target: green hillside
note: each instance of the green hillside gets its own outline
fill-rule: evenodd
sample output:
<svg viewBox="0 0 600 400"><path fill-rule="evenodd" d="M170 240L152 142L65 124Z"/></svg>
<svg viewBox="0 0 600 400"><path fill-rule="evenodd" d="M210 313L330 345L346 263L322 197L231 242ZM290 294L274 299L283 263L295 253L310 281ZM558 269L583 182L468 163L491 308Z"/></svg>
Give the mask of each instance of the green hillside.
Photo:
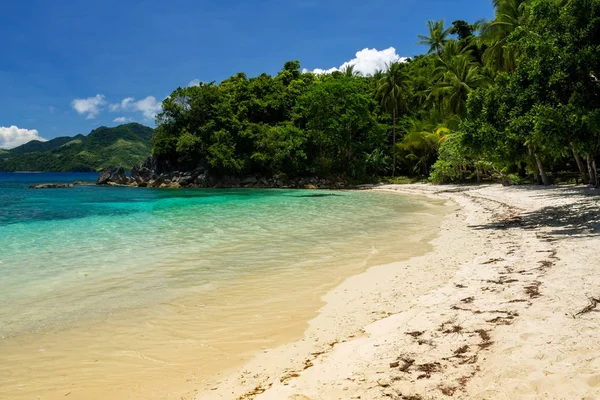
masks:
<svg viewBox="0 0 600 400"><path fill-rule="evenodd" d="M80 140L85 137L81 134L74 137L58 137L45 142L34 140L15 148L11 150L11 154L21 154L37 152L42 152L52 150L60 147L65 144L74 140Z"/></svg>
<svg viewBox="0 0 600 400"><path fill-rule="evenodd" d="M73 137L61 137L45 142L33 141L6 152L0 151L0 171L55 171L59 172L80 171L96 171L109 166L122 166L128 169L142 162L150 153L150 142L154 129L135 123L131 123L112 128L102 127L93 130L88 136L80 135Z"/></svg>

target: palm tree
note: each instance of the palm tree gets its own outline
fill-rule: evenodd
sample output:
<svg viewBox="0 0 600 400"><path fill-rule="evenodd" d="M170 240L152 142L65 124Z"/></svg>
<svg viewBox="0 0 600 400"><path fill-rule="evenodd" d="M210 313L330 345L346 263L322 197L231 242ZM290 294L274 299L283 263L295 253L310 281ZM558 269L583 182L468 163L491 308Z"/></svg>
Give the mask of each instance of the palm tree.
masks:
<svg viewBox="0 0 600 400"><path fill-rule="evenodd" d="M449 41L448 36L450 33L450 29L444 29L444 20L438 21L429 20L427 23L429 31L429 36L423 35L418 35L419 40L418 44L428 45L429 47L428 54L435 52L440 55L444 45Z"/></svg>
<svg viewBox="0 0 600 400"><path fill-rule="evenodd" d="M387 70L382 78L379 80L376 95L380 100L383 108L387 109L392 115L393 149L393 168L392 175L395 176L396 160L395 147L396 149L396 124L398 113L405 108L409 90L409 79L407 75L403 70L402 64L398 62L387 64Z"/></svg>
<svg viewBox="0 0 600 400"><path fill-rule="evenodd" d="M435 126L427 121L422 121L412 120L407 134L398 146L401 151L405 154L405 159L412 161L414 172L419 173L424 176L429 175L429 170L431 166L435 161L441 144L447 139L451 132L450 130L442 125Z"/></svg>
<svg viewBox="0 0 600 400"><path fill-rule="evenodd" d="M348 77L359 76L362 74L360 72L355 70L355 65L351 64L347 65L341 70L341 72Z"/></svg>
<svg viewBox="0 0 600 400"><path fill-rule="evenodd" d="M516 55L513 49L505 47L509 35L519 27L524 25L527 19L529 12L529 0L493 0L493 5L495 9L495 18L491 21L480 21L480 39L483 44L489 46L483 54L483 59L486 64L498 70L510 72L514 72L516 65Z"/></svg>
<svg viewBox="0 0 600 400"><path fill-rule="evenodd" d="M466 103L468 96L472 90L485 85L489 82L487 78L481 74L481 69L474 61L472 57L468 55L458 55L444 62L438 67L437 72L440 78L434 89L434 93L443 100L448 110L461 117L465 115L466 111Z"/></svg>
<svg viewBox="0 0 600 400"><path fill-rule="evenodd" d="M460 42L453 39L449 39L445 45L442 51L439 56L443 61L447 61L456 56L465 55L472 56L473 52L472 49L463 42Z"/></svg>

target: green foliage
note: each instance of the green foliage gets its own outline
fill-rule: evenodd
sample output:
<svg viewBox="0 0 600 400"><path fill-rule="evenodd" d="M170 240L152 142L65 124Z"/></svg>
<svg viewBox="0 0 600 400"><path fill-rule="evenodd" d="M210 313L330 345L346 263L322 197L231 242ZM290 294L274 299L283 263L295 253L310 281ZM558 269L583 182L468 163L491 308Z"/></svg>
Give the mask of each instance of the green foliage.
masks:
<svg viewBox="0 0 600 400"><path fill-rule="evenodd" d="M418 35L419 40L418 44L426 45L429 46L428 54L436 52L438 54L440 54L444 46L449 40L448 36L451 32L451 30L445 28L445 24L444 20L438 21L429 20L427 24L429 32L429 36L425 35Z"/></svg>
<svg viewBox="0 0 600 400"><path fill-rule="evenodd" d="M153 139L153 153L185 168L206 163L217 174L284 174L290 177L311 175L338 176L354 181L375 181L377 176L402 174L418 177L430 176L431 181L438 183L510 178L513 182L527 181L527 174L540 175L545 183L554 170L564 171L576 164L582 170L582 158L593 167L600 145L600 0L494 0L495 16L493 20L473 23L457 19L448 30L443 21L428 21L428 34L419 36L419 43L428 46L428 52L405 62L393 63L369 76L361 76L354 65L347 65L344 70L322 75L301 72L299 61L288 61L276 76L264 74L254 77L239 73L221 82L177 89L164 101Z"/></svg>
<svg viewBox="0 0 600 400"><path fill-rule="evenodd" d="M9 151L0 158L0 171L57 171L61 172L78 171L96 171L109 166L122 166L129 169L143 161L150 153L150 141L153 133L153 129L134 123L111 128L101 127L91 132L88 136L78 135L72 138L66 137L57 138L46 142L30 142Z"/></svg>

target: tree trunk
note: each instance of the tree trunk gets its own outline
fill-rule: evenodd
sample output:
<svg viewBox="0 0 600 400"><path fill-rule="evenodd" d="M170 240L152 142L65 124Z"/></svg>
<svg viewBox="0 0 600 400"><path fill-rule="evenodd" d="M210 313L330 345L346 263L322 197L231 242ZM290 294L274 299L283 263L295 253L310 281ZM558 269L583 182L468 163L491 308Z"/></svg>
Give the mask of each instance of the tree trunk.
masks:
<svg viewBox="0 0 600 400"><path fill-rule="evenodd" d="M540 177L541 177L543 185L547 186L551 184L549 179L547 175L540 156L538 152L534 150L534 155L538 168Z"/></svg>
<svg viewBox="0 0 600 400"><path fill-rule="evenodd" d="M569 144L576 162L582 179L582 183L585 184L589 183L589 178L588 174L587 174L582 160L580 156L575 150L573 143L574 142L570 142Z"/></svg>
<svg viewBox="0 0 600 400"><path fill-rule="evenodd" d="M599 184L597 172L597 168L595 158L592 162L592 166L594 173L594 181L595 187L599 188Z"/></svg>
<svg viewBox="0 0 600 400"><path fill-rule="evenodd" d="M396 110L394 109L392 110L393 118L393 149L392 147L393 155L393 168L392 177L395 177L396 161Z"/></svg>
<svg viewBox="0 0 600 400"><path fill-rule="evenodd" d="M533 180L536 185L539 185L540 183L539 177L537 173L533 172ZM532 156L533 154L532 148L530 146L529 148L529 155Z"/></svg>
<svg viewBox="0 0 600 400"><path fill-rule="evenodd" d="M586 158L589 175L590 179L590 183L591 183L597 186L597 179L595 166L595 162L589 154Z"/></svg>

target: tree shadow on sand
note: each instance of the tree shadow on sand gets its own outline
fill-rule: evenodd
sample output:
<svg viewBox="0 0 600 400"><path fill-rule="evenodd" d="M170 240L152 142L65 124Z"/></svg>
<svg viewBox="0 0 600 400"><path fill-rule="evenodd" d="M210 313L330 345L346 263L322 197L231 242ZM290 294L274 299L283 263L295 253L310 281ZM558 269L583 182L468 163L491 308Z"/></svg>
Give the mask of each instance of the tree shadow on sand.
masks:
<svg viewBox="0 0 600 400"><path fill-rule="evenodd" d="M552 228L546 232L548 235L590 237L600 235L600 191L579 187L557 187L552 190L541 190L530 187L518 190L535 191L539 190L540 194L534 195L554 200L559 204L564 197L574 196L578 198L573 204L544 207L533 212L526 212L516 216L505 217L487 224L471 226L475 229L507 229L516 228L525 229Z"/></svg>

